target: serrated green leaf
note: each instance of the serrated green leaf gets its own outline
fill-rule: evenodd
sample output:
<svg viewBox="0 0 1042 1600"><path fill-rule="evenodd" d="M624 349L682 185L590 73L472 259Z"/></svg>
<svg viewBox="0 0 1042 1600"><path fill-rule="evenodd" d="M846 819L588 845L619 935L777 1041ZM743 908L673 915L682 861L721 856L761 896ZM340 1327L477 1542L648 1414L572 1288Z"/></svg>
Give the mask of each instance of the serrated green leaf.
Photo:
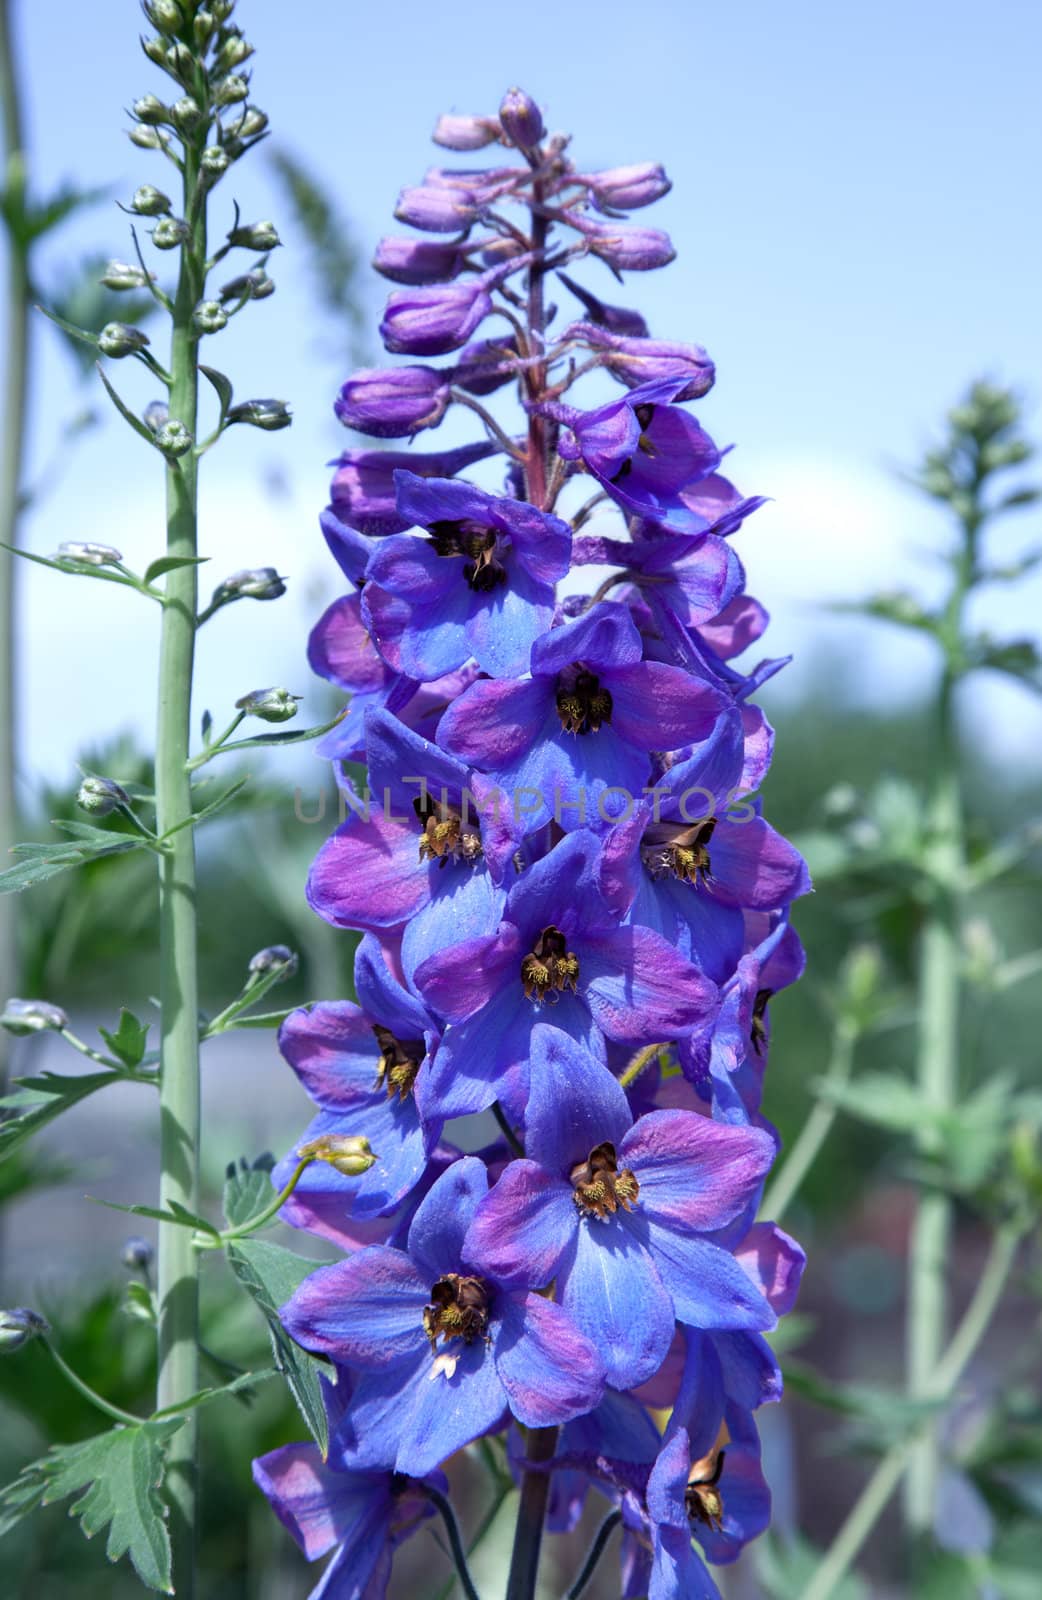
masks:
<svg viewBox="0 0 1042 1600"><path fill-rule="evenodd" d="M127 1553L137 1574L146 1587L172 1594L171 1555L165 1508L159 1493L165 1467L165 1444L181 1426L181 1418L116 1429L74 1445L53 1447L48 1454L24 1469L17 1480L0 1493L0 1533L38 1505L47 1505L79 1493L71 1508L88 1538L108 1527L106 1554L113 1563Z"/></svg>
<svg viewBox="0 0 1042 1600"><path fill-rule="evenodd" d="M17 864L0 872L0 893L19 892L71 868L83 865L90 861L144 847L145 841L132 835L104 833L104 844L92 844L84 839L78 843L26 844L13 846L10 853L18 858Z"/></svg>
<svg viewBox="0 0 1042 1600"><path fill-rule="evenodd" d="M117 1030L113 1033L99 1027L99 1032L114 1055L130 1068L136 1068L144 1058L150 1024L143 1023L125 1007L121 1008Z"/></svg>
<svg viewBox="0 0 1042 1600"><path fill-rule="evenodd" d="M0 1122L0 1161L7 1159L17 1151L26 1140L71 1107L108 1084L127 1081L117 1073L109 1071L73 1077L49 1075L38 1078L17 1080L19 1089L0 1100L0 1108L17 1113Z"/></svg>
<svg viewBox="0 0 1042 1600"><path fill-rule="evenodd" d="M210 557L191 557L165 556L155 559L147 568L144 575L145 584L149 584L170 572L194 565L200 565L210 560Z"/></svg>
<svg viewBox="0 0 1042 1600"><path fill-rule="evenodd" d="M319 1378L327 1369L292 1341L278 1319L278 1310L309 1275L318 1269L321 1263L303 1258L279 1246L255 1239L243 1239L227 1246L227 1258L236 1276L250 1294L268 1322L275 1366L285 1378L304 1419L324 1457L328 1450L328 1424Z"/></svg>
<svg viewBox="0 0 1042 1600"><path fill-rule="evenodd" d="M270 1205L275 1193L270 1177L275 1163L270 1153L265 1153L251 1164L242 1157L238 1165L230 1164L227 1170L223 1194L223 1208L228 1225L233 1228L247 1224Z"/></svg>

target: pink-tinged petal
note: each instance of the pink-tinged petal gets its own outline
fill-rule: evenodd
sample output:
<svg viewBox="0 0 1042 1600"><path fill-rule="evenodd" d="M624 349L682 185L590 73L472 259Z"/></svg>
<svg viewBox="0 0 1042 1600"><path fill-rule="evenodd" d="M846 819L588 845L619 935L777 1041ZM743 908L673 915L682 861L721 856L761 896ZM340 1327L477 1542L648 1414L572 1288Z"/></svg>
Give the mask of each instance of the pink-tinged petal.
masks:
<svg viewBox="0 0 1042 1600"><path fill-rule="evenodd" d="M377 1474L334 1471L326 1465L316 1444L302 1441L275 1450L253 1461L253 1479L309 1561L317 1559L342 1542L355 1543L365 1532L367 1524L377 1519L389 1523L391 1510L390 1479Z"/></svg>
<svg viewBox="0 0 1042 1600"><path fill-rule="evenodd" d="M582 950L580 983L598 1027L611 1039L638 1047L650 1040L675 1038L710 1020L718 1005L718 987L678 954L660 935L642 927L624 927L610 932L585 936Z"/></svg>
<svg viewBox="0 0 1042 1600"><path fill-rule="evenodd" d="M390 682L389 669L378 654L361 617L361 594L356 591L339 598L330 605L313 628L308 643L308 662L316 674L354 693L377 691Z"/></svg>
<svg viewBox="0 0 1042 1600"><path fill-rule="evenodd" d="M429 869L419 857L419 834L415 824L395 816L388 820L374 797L368 820L363 816L352 816L332 834L319 851L309 875L305 894L314 912L335 926L368 930L397 926L409 920L429 899Z"/></svg>
<svg viewBox="0 0 1042 1600"><path fill-rule="evenodd" d="M740 786L742 794L753 794L759 789L766 775L773 755L774 739L774 730L759 707L747 704L742 706L741 713L744 738L744 755Z"/></svg>
<svg viewBox="0 0 1042 1600"><path fill-rule="evenodd" d="M618 1217L607 1221L585 1220L580 1224L558 1269L558 1298L583 1333L595 1344L604 1360L608 1384L622 1390L637 1386L659 1369L669 1347L674 1329L673 1303L648 1252L628 1230L618 1225Z"/></svg>
<svg viewBox="0 0 1042 1600"><path fill-rule="evenodd" d="M775 1156L774 1140L763 1130L715 1122L694 1112L661 1109L641 1116L619 1146L619 1162L633 1170L640 1183L640 1209L669 1227L707 1233L718 1230L738 1216L756 1194Z"/></svg>
<svg viewBox="0 0 1042 1600"><path fill-rule="evenodd" d="M512 1160L478 1208L466 1238L464 1256L475 1271L486 1274L508 1288L538 1288L552 1281L559 1261L579 1223L570 1185L551 1179L544 1168L532 1160Z"/></svg>
<svg viewBox="0 0 1042 1600"><path fill-rule="evenodd" d="M512 976L520 983L519 970L523 952L517 930L505 922L498 933L472 938L431 956L416 968L415 981L426 1003L440 1016L452 1023L462 1022L486 1005Z"/></svg>
<svg viewBox="0 0 1042 1600"><path fill-rule="evenodd" d="M411 1357L426 1338L421 1317L431 1290L405 1252L375 1245L343 1261L320 1268L303 1282L278 1315L291 1336L306 1349L364 1369L389 1366Z"/></svg>
<svg viewBox="0 0 1042 1600"><path fill-rule="evenodd" d="M795 1304L806 1259L805 1253L796 1241L771 1222L756 1223L735 1250L736 1258L779 1317L787 1314Z"/></svg>
<svg viewBox="0 0 1042 1600"><path fill-rule="evenodd" d="M763 634L769 621L765 608L751 596L743 594L735 597L719 614L699 627L700 636L714 653L726 661L740 654Z"/></svg>
<svg viewBox="0 0 1042 1600"><path fill-rule="evenodd" d="M439 555L430 540L410 534L398 534L380 541L367 567L366 584L372 583L391 594L400 596L419 606L440 603L452 588L465 586L462 576L462 562Z"/></svg>
<svg viewBox="0 0 1042 1600"><path fill-rule="evenodd" d="M736 1330L768 1331L776 1325L777 1317L730 1252L686 1230L645 1217L648 1252L671 1299L677 1320L690 1327L705 1330Z"/></svg>
<svg viewBox="0 0 1042 1600"><path fill-rule="evenodd" d="M748 1331L728 1332L715 1332L712 1336L723 1374L725 1391L730 1401L750 1412L763 1404L780 1401L783 1390L782 1374L772 1349L759 1333Z"/></svg>
<svg viewBox="0 0 1042 1600"><path fill-rule="evenodd" d="M663 1363L654 1375L633 1391L633 1397L642 1405L654 1410L671 1410L674 1406L684 1371L687 1349L684 1331L678 1327ZM747 1337L744 1335L729 1335L725 1337Z"/></svg>
<svg viewBox="0 0 1042 1600"><path fill-rule="evenodd" d="M588 1413L599 1403L604 1391L605 1369L594 1343L583 1335L560 1306L534 1294L499 1296L496 1305L498 1327L493 1339L493 1358L514 1415L528 1427L551 1426Z"/></svg>
<svg viewBox="0 0 1042 1600"><path fill-rule="evenodd" d="M662 816L689 824L701 819L719 815L740 785L744 752L744 733L740 711L729 705L719 716L707 737L700 741L688 757L668 770L660 782L660 789L668 792L669 800L662 801Z"/></svg>
<svg viewBox="0 0 1042 1600"><path fill-rule="evenodd" d="M519 682L498 679L476 681L449 707L439 725L438 738L443 748L458 759L481 770L496 771L510 767L520 760L539 736L548 713L553 707L552 685L541 679Z"/></svg>
<svg viewBox="0 0 1042 1600"><path fill-rule="evenodd" d="M351 1002L320 1002L297 1009L282 1023L278 1037L280 1051L294 1070L311 1099L326 1110L351 1110L370 1098L376 1084L376 1070L380 1049L375 1037L372 1020Z"/></svg>
<svg viewBox="0 0 1042 1600"><path fill-rule="evenodd" d="M758 815L744 821L720 820L713 834L710 849L712 868L711 888L715 897L727 904L758 909L771 909L786 905L793 899L810 891L811 883L806 865L798 851Z"/></svg>
<svg viewBox="0 0 1042 1600"><path fill-rule="evenodd" d="M672 750L705 738L728 703L727 697L718 689L677 668L658 662L646 661L613 670L610 677L612 704L611 726L620 738L642 750Z"/></svg>

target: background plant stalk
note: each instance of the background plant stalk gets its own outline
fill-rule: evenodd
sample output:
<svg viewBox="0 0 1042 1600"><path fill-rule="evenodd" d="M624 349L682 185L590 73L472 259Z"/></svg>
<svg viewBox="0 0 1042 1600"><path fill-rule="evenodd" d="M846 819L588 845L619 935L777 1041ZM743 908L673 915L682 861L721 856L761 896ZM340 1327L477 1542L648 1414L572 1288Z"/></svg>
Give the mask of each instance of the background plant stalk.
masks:
<svg viewBox="0 0 1042 1600"><path fill-rule="evenodd" d="M175 1200L194 1212L198 1209L200 1150L200 1099L195 845L193 827L180 827L160 865L161 1133L161 1207ZM193 812L188 766L197 606L197 567L188 564L167 574L160 656L156 767L157 827L161 834L185 821ZM188 1228L167 1227L160 1229L157 1280L159 1308L157 1409L177 1405L198 1389L198 1257ZM198 153L185 142L184 215L193 220L191 235L182 248L173 320L170 414L195 437L197 430L198 380L193 312L205 285L206 239L205 202L197 203ZM167 1483L176 1591L180 1600L194 1595L196 1495L196 1426L193 1412L169 1445ZM194 558L197 551L197 458L193 449L167 465L167 555Z"/></svg>

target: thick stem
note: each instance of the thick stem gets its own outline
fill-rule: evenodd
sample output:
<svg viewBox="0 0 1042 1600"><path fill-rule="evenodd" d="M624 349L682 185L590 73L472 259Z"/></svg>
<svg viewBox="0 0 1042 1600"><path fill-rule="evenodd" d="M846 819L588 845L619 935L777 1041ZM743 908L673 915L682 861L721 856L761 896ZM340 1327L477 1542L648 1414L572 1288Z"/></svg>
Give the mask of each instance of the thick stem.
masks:
<svg viewBox="0 0 1042 1600"><path fill-rule="evenodd" d="M175 834L160 867L161 1131L161 1205L176 1201L194 1212L198 1210L200 1150L199 1027L194 829L187 825ZM188 763L197 603L196 567L190 564L167 575L161 642L156 764L157 829L161 834L184 823L192 809ZM198 1255L189 1229L167 1226L160 1231L158 1262L159 1328L157 1410L179 1405L198 1389ZM192 314L205 286L205 207L194 204L198 167L196 151L185 147L184 215L197 218L182 253L173 320L170 414L196 436L198 381ZM170 1443L166 1480L178 1600L190 1600L195 1592L196 1428L194 1412ZM197 462L192 450L167 467L167 554L191 558L197 554Z"/></svg>
<svg viewBox="0 0 1042 1600"><path fill-rule="evenodd" d="M950 671L945 672L938 703L939 751L928 820L931 871L936 888L928 908L920 939L918 1085L925 1103L941 1114L951 1109L957 1096L960 969L959 936L959 889L964 857L962 809L953 707L954 682ZM910 1398L921 1398L932 1384L948 1330L948 1266L952 1229L952 1200L946 1192L934 1190L921 1194L912 1233L909 1266L907 1339L907 1385ZM906 1481L905 1512L910 1530L921 1534L932 1526L939 1460L937 1430L928 1427L912 1452ZM927 1126L920 1135L919 1148L927 1158L937 1151L937 1129Z"/></svg>
<svg viewBox="0 0 1042 1600"><path fill-rule="evenodd" d="M528 1436L527 1466L523 1476L510 1570L505 1600L532 1600L535 1594L542 1534L550 1486L550 1475L544 1466L553 1458L557 1444L558 1430L554 1427L530 1429Z"/></svg>
<svg viewBox="0 0 1042 1600"><path fill-rule="evenodd" d="M0 428L0 542L17 547L29 379L28 329L30 302L28 250L18 245L9 231L4 327L5 370ZM17 839L15 783L16 659L15 649L16 589L16 557L0 547L0 863L7 865L8 852ZM24 149L20 92L11 27L10 0L0 0L0 102L8 183L24 176ZM15 920L17 896L0 895L0 1000L19 991ZM0 1093L5 1083L11 1042L10 1036L0 1030Z"/></svg>

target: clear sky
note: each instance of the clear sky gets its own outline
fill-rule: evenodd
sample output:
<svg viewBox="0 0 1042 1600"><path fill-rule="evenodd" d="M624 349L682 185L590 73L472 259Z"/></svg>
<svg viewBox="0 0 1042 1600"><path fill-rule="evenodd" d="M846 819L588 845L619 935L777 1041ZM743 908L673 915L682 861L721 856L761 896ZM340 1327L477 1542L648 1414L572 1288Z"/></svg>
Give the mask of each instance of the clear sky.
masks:
<svg viewBox="0 0 1042 1600"><path fill-rule="evenodd" d="M892 469L921 450L941 412L978 373L1023 386L1037 433L1042 368L1040 166L1042 10L1034 1L897 0L737 0L728 6L695 0L531 0L525 7L469 1L240 0L237 17L256 47L253 88L278 140L305 158L339 198L365 256L391 222L395 193L437 158L427 136L439 110L494 110L505 87L518 81L542 103L550 125L574 131L573 153L584 168L661 158L675 181L673 192L643 218L672 232L679 258L666 272L632 277L622 293L598 263L582 269L590 286L643 308L655 334L704 342L717 362L718 384L698 413L720 443L736 442L732 473L742 489L775 497L739 536L752 587L775 614L770 653L796 652L808 668L823 637L842 643L859 689L887 696L920 682L925 658L884 631L824 622L816 607L827 598L937 579L924 555L940 535L935 516L895 483ZM287 244L270 263L279 291L208 345L207 358L234 376L237 395L274 394L293 401L296 426L274 437L237 429L205 464L203 541L214 581L238 565L274 564L293 579L290 598L262 609L244 602L206 628L200 656L200 698L219 718L240 692L272 681L306 688L305 628L338 586L314 519L325 499L326 462L346 441L329 408L345 370L338 333L311 311L302 256L259 151L217 192L251 218L273 216ZM21 0L18 12L36 181L112 182L120 199L145 180L168 186L171 168L126 142L122 107L165 82L138 52L141 17L133 0ZM30 569L23 587L24 773L59 772L73 744L122 722L148 733L156 615L132 594ZM112 418L66 456L25 532L31 548L46 552L70 536L110 540L141 565L163 547L158 460ZM51 334L41 329L32 462L49 476L61 425L86 402ZM127 219L105 203L65 230L49 249L50 274L82 248L128 257ZM1017 688L989 685L976 700L1006 747L1037 747L1042 718ZM1042 577L986 610L996 630L1038 634ZM153 397L125 362L117 373L137 405ZM1008 553L1031 541L1031 516L1005 534ZM387 285L372 274L366 288L374 325Z"/></svg>

